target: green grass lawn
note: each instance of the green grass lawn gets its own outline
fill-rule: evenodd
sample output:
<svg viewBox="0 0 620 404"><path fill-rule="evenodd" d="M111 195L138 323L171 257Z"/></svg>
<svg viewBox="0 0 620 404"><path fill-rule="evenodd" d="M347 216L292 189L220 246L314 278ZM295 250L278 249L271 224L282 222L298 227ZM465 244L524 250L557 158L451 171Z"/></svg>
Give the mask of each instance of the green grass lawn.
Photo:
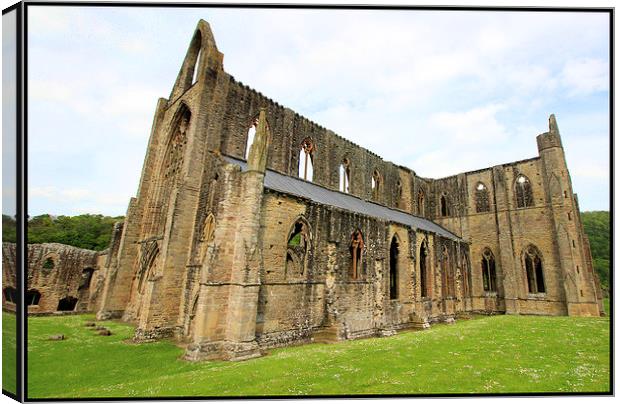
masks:
<svg viewBox="0 0 620 404"><path fill-rule="evenodd" d="M610 391L609 318L582 318L527 316L503 316L481 317L448 325L437 325L428 330L404 332L392 337L347 341L331 345L313 344L272 350L264 357L242 362L208 362L192 363L179 359L184 351L169 341L141 344L126 343L133 333L133 326L117 322L101 322L115 334L107 337L97 335L82 324L93 315L56 317L34 317L29 319L28 366L28 398L193 396L297 395L467 393L576 392L606 392ZM48 335L63 333L68 338L63 341L47 341Z"/></svg>
<svg viewBox="0 0 620 404"><path fill-rule="evenodd" d="M2 388L14 394L16 393L16 321L16 316L13 314L2 312Z"/></svg>

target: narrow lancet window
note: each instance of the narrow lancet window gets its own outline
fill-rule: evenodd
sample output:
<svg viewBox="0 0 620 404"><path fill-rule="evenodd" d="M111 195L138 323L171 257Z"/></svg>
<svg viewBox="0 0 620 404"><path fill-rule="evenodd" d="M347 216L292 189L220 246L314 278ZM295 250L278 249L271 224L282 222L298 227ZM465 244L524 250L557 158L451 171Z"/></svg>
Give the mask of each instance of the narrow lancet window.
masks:
<svg viewBox="0 0 620 404"><path fill-rule="evenodd" d="M483 284L483 288L485 292L497 292L496 279L496 271L494 257L490 249L486 248L483 252L482 257L482 266Z"/></svg>
<svg viewBox="0 0 620 404"><path fill-rule="evenodd" d="M476 212L479 213L486 212L490 211L489 194L487 187L481 182L479 182L476 187L475 193L476 205Z"/></svg>
<svg viewBox="0 0 620 404"><path fill-rule="evenodd" d="M389 273L389 291L390 299L398 299L398 256L399 252L398 245L398 241L396 235L394 235L391 241L390 248Z"/></svg>
<svg viewBox="0 0 620 404"><path fill-rule="evenodd" d="M371 180L371 184L372 196L373 200L379 200L380 194L381 176L380 178L379 172L375 170L372 176Z"/></svg>
<svg viewBox="0 0 620 404"><path fill-rule="evenodd" d="M424 241L420 248L419 258L420 272L420 281L421 297L431 297L431 283L429 279L428 268L429 268L427 260L428 255L426 243Z"/></svg>
<svg viewBox="0 0 620 404"><path fill-rule="evenodd" d="M534 245L529 245L524 252L524 264L526 272L529 293L545 293L545 287L543 270L542 259L540 252Z"/></svg>
<svg viewBox="0 0 620 404"><path fill-rule="evenodd" d="M248 130L246 145L245 155L245 159L247 160L249 156L251 146L253 143L256 132L256 130L258 123L258 117L257 117L253 119L252 124Z"/></svg>
<svg viewBox="0 0 620 404"><path fill-rule="evenodd" d="M448 198L447 194L442 194L440 198L440 215L441 217L445 217L449 216L449 205L448 207L449 202L449 198Z"/></svg>
<svg viewBox="0 0 620 404"><path fill-rule="evenodd" d="M362 232L358 228L351 236L350 250L352 262L352 270L351 277L356 280L360 275L362 271L362 261L361 259L364 247L364 241Z"/></svg>
<svg viewBox="0 0 620 404"><path fill-rule="evenodd" d="M349 193L350 191L350 170L349 161L345 158L339 167L339 188L340 192Z"/></svg>
<svg viewBox="0 0 620 404"><path fill-rule="evenodd" d="M303 179L309 181L313 181L313 158L314 146L311 139L307 138L302 142L300 150L299 159L298 176Z"/></svg>
<svg viewBox="0 0 620 404"><path fill-rule="evenodd" d="M521 208L533 206L533 199L531 183L527 177L523 175L519 175L515 183L515 193L517 208Z"/></svg>

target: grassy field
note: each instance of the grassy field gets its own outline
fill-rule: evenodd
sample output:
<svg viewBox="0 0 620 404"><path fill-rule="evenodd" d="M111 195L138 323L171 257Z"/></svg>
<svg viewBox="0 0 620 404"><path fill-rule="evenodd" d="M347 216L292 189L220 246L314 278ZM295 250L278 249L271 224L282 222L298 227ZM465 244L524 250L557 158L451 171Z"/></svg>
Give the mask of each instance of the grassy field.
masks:
<svg viewBox="0 0 620 404"><path fill-rule="evenodd" d="M134 333L131 326L116 322L100 322L112 330L113 336L99 336L82 325L93 315L56 317L36 317L29 319L28 370L28 394L29 398L108 397L293 395L468 393L581 392L605 392L610 390L609 318L587 318L512 316L481 317L451 325L437 325L426 331L404 332L392 337L348 341L331 345L313 344L272 350L265 357L243 362L210 362L192 363L181 360L182 349L167 341L144 344L133 344L126 341ZM47 341L48 335L63 333L68 338L63 341Z"/></svg>
<svg viewBox="0 0 620 404"><path fill-rule="evenodd" d="M2 388L14 394L15 394L16 390L16 316L2 311Z"/></svg>

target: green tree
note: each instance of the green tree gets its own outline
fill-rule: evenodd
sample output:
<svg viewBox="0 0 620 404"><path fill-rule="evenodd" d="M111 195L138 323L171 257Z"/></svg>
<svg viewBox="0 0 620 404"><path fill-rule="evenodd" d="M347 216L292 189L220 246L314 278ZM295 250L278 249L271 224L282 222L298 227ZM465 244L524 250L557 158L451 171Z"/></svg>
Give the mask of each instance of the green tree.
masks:
<svg viewBox="0 0 620 404"><path fill-rule="evenodd" d="M609 274L610 268L609 264L610 258L610 214L606 211L592 211L588 212L582 212L581 216L585 232L589 240L593 259L593 265L595 270L598 274L601 282L601 287L608 291L610 287L609 280Z"/></svg>
<svg viewBox="0 0 620 404"><path fill-rule="evenodd" d="M13 217L2 214L2 242L16 242L16 221Z"/></svg>
<svg viewBox="0 0 620 404"><path fill-rule="evenodd" d="M33 217L28 222L28 243L49 243L53 242L65 244L77 247L99 251L103 250L109 246L110 240L112 235L114 223L124 219L122 216L114 217L87 214L76 216L62 216L54 217L46 214Z"/></svg>

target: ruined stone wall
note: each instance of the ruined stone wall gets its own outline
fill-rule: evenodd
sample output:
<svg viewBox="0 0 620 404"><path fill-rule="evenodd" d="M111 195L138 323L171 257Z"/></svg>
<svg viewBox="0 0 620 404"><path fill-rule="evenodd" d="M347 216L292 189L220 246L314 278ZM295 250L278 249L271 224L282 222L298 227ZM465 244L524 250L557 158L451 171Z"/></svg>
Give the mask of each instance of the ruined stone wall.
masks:
<svg viewBox="0 0 620 404"><path fill-rule="evenodd" d="M594 274L582 268L588 268L589 258L577 203L572 196L572 189L559 137L549 145L546 139L551 134L547 133L539 136L540 157L502 165L433 181L433 214L437 222L454 233L471 242L473 301L475 311L505 311L514 313L565 315L573 312L582 315L598 315L598 291ZM545 293L529 293L523 252L531 245L535 246L542 253ZM484 249L490 249L495 259L498 286L497 291L484 291L482 279L482 257ZM529 178L533 198L531 206L521 207L517 206L516 181L521 174ZM477 190L481 183L488 193L488 211L479 212ZM439 201L443 194L449 201L447 216L443 217Z"/></svg>
<svg viewBox="0 0 620 404"><path fill-rule="evenodd" d="M16 245L14 243L2 242L2 286L3 290L2 297L2 309L10 311L16 311L17 293Z"/></svg>
<svg viewBox="0 0 620 404"><path fill-rule="evenodd" d="M46 243L42 244L29 244L27 250L27 257L28 263L26 301L29 313L50 313L58 311L84 311L93 310L98 272L106 258L106 253L83 249L56 243ZM15 286L15 243L3 243L3 288ZM59 306L60 301L67 298L74 298L74 302L67 302L68 306ZM5 302L3 293L3 304L6 309L13 310L15 306Z"/></svg>

